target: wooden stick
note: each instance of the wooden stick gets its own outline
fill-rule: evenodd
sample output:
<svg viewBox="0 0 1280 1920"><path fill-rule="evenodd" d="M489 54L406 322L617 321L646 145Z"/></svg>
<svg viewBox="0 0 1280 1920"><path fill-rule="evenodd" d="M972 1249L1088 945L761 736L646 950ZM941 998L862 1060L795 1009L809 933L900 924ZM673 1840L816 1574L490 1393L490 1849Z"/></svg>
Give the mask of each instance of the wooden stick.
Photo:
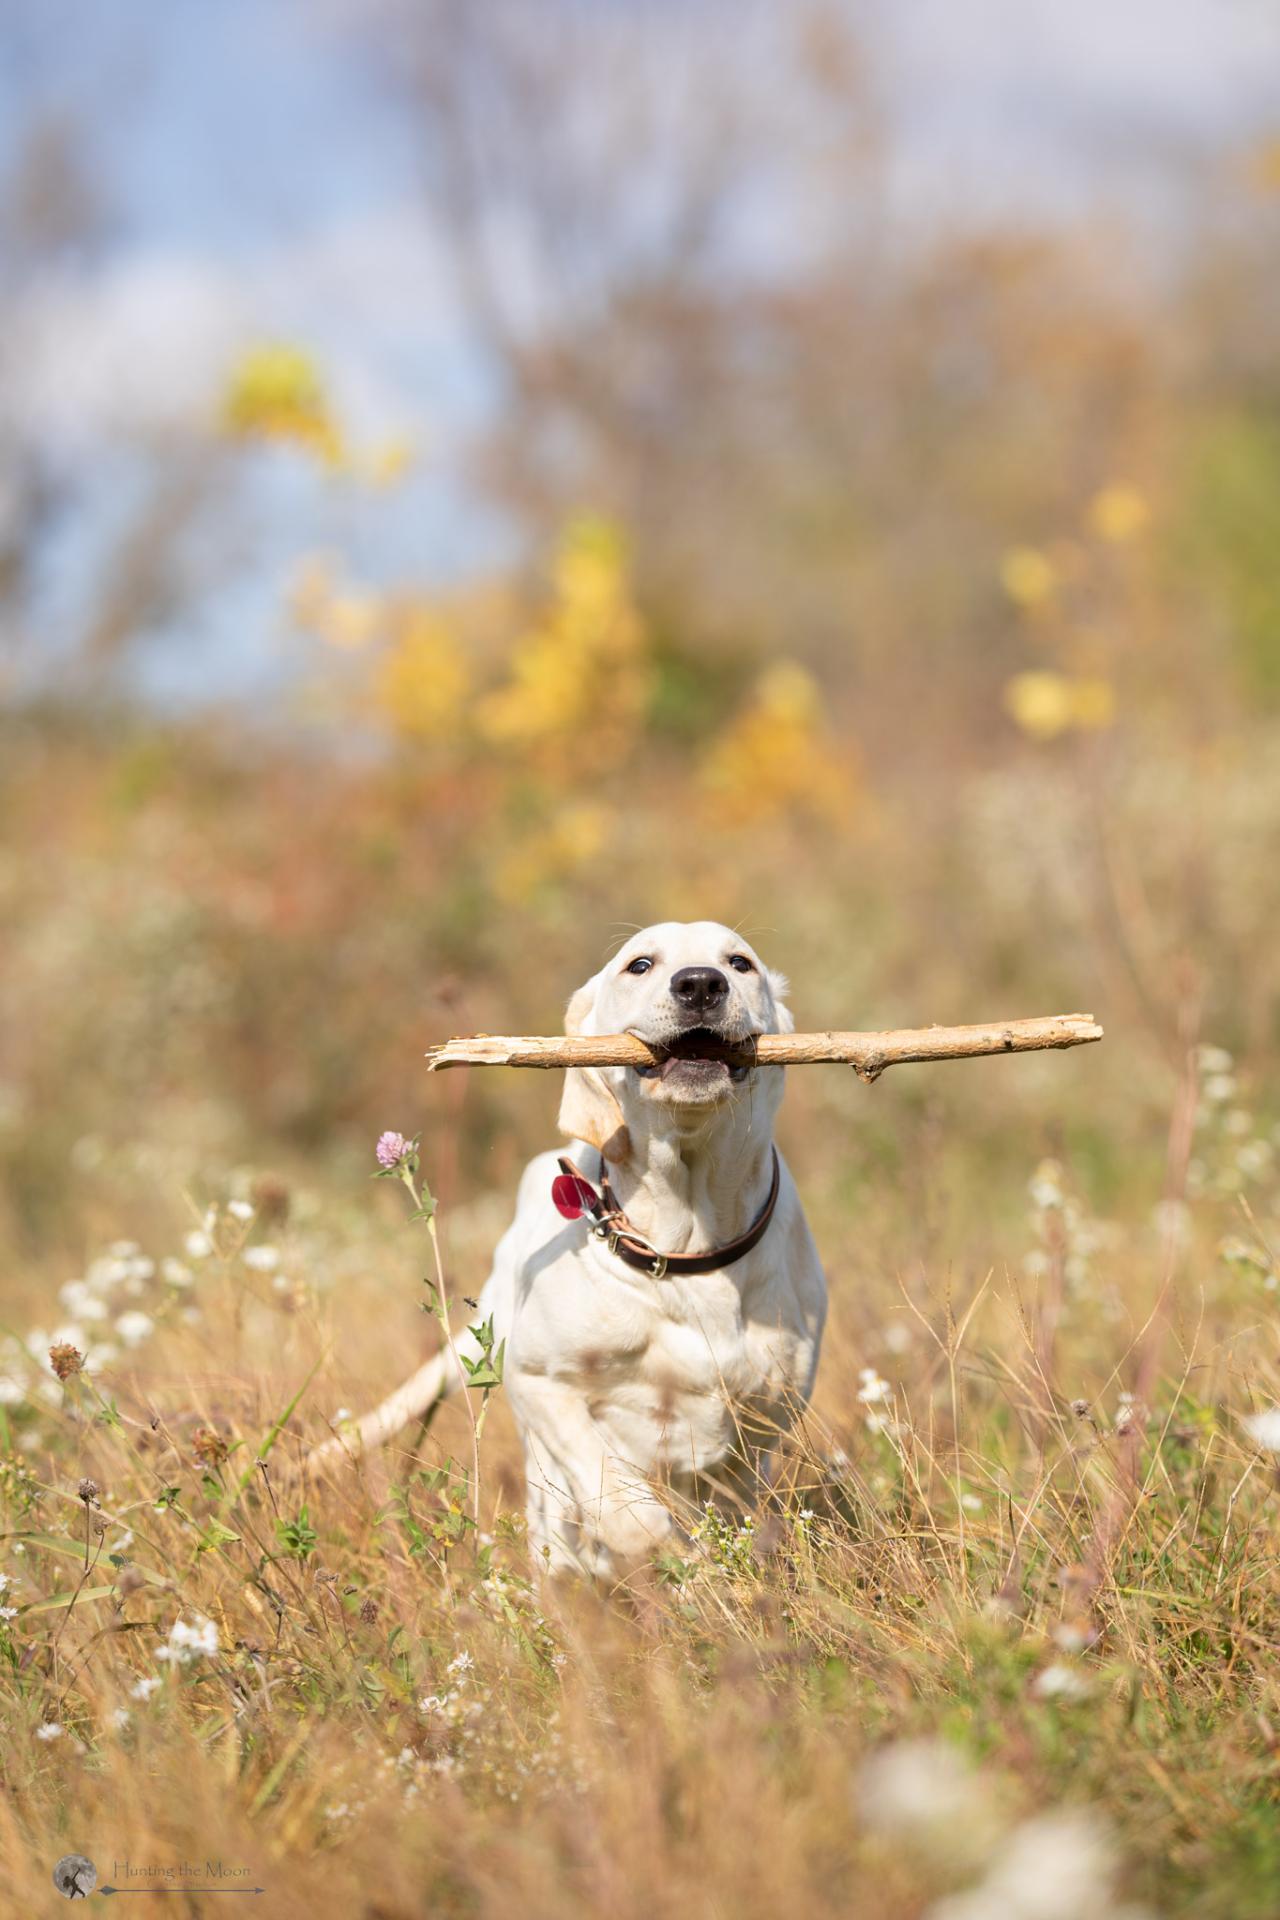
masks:
<svg viewBox="0 0 1280 1920"><path fill-rule="evenodd" d="M1077 1013L989 1024L882 1031L763 1034L734 1046L698 1041L695 1057L720 1059L735 1065L799 1065L829 1062L851 1065L862 1080L871 1083L890 1065L1072 1047L1100 1040L1104 1031L1088 1014ZM465 1065L562 1068L657 1064L668 1057L668 1049L655 1048L632 1034L602 1036L477 1036L453 1039L427 1051L430 1071Z"/></svg>

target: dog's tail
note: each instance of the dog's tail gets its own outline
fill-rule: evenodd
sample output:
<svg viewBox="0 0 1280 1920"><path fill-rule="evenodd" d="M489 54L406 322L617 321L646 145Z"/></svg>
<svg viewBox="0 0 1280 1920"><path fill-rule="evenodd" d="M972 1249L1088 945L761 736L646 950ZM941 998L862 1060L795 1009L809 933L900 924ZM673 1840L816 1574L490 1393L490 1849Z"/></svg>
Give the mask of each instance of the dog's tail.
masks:
<svg viewBox="0 0 1280 1920"><path fill-rule="evenodd" d="M469 1327L446 1344L379 1405L359 1420L343 1421L333 1437L309 1453L304 1466L309 1474L345 1458L354 1458L386 1442L415 1419L425 1419L438 1404L464 1388L469 1378L462 1364L463 1358L473 1363L481 1358L482 1350ZM483 1294L479 1306L482 1318L487 1303Z"/></svg>

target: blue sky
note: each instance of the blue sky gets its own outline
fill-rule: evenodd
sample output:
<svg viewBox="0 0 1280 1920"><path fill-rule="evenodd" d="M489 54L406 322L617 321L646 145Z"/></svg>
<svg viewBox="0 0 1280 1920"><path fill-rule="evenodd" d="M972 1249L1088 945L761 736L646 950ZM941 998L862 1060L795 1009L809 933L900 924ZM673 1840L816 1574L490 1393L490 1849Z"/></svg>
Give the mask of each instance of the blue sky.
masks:
<svg viewBox="0 0 1280 1920"><path fill-rule="evenodd" d="M10 365L22 369L3 404L67 484L70 504L42 556L32 623L50 655L73 644L97 568L156 452L210 411L225 368L246 342L277 336L305 341L330 371L340 411L358 440L407 431L425 452L411 484L368 501L279 456L246 459L218 586L178 630L160 630L145 657L152 690L172 698L257 686L280 668L281 597L298 553L336 543L368 578L451 579L509 550L512 535L468 488L462 466L469 439L494 401L494 381L475 347L444 240L421 188L412 126L373 58L391 0L9 0L0 27L0 160L10 154L34 115L60 111L83 130L92 175L110 217L105 245L88 260L62 262L20 291L9 317ZM1186 180L1213 154L1280 127L1280 7L1260 0L909 0L857 7L894 137L887 212L904 234L973 217L1052 220L1104 206L1165 237ZM767 43L777 12L743 0L738 58ZM776 240L764 211L746 242L765 257ZM630 0L596 0L600 7L635 13Z"/></svg>

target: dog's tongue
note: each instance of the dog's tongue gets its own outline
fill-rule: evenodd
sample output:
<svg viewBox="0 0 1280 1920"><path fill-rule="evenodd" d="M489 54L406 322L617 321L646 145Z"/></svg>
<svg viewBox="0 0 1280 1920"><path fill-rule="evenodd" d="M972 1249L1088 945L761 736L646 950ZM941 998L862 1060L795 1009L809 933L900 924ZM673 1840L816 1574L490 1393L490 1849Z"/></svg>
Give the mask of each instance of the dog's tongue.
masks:
<svg viewBox="0 0 1280 1920"><path fill-rule="evenodd" d="M664 1079L677 1070L691 1068L700 1072L729 1071L727 1063L701 1055L695 1051L682 1054L672 1054L663 1060L659 1069L660 1075Z"/></svg>

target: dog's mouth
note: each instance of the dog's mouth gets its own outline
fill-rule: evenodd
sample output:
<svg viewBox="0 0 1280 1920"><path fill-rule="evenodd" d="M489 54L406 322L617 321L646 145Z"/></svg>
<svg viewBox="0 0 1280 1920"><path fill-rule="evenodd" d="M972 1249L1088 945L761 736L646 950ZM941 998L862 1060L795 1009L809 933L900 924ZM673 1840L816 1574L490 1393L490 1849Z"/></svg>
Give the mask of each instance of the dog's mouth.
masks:
<svg viewBox="0 0 1280 1920"><path fill-rule="evenodd" d="M660 1057L655 1063L635 1066L634 1070L641 1078L666 1080L675 1076L709 1081L720 1076L736 1085L752 1070L755 1034L732 1038L720 1030L698 1025L661 1041L640 1036Z"/></svg>

